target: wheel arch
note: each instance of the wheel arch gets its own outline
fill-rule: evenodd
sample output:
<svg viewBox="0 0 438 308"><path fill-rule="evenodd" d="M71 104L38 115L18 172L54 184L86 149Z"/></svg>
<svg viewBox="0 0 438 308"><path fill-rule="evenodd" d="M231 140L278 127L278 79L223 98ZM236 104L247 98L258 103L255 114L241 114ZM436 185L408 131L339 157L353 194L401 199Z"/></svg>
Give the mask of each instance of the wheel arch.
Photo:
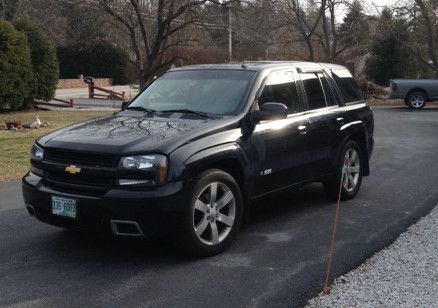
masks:
<svg viewBox="0 0 438 308"><path fill-rule="evenodd" d="M423 88L419 87L415 88L414 88L408 91L405 97L405 101L407 101L409 97L409 95L410 95L415 92L421 92L425 94L426 98L427 101L429 99L429 95L427 91Z"/></svg>
<svg viewBox="0 0 438 308"><path fill-rule="evenodd" d="M218 169L226 172L232 176L236 181L241 191L243 204L243 217L246 222L250 222L250 216L249 197L251 184L250 181L250 163L245 153L237 143L229 143L216 146L206 149L194 154L185 161L184 167L183 178L189 180L193 180L196 176L205 171L211 169Z"/></svg>
<svg viewBox="0 0 438 308"><path fill-rule="evenodd" d="M364 157L363 174L364 176L368 176L370 175L369 154L366 138L366 134L359 132L349 135L349 136L346 141L352 140L356 141L359 145L361 149L362 155Z"/></svg>
<svg viewBox="0 0 438 308"><path fill-rule="evenodd" d="M250 163L243 150L235 143L227 143L229 144L224 144L205 149L190 156L185 162L185 170L183 174L184 179L193 180L197 175L209 169L220 169L230 174L237 182L242 193L245 202L248 193L247 189L250 176Z"/></svg>
<svg viewBox="0 0 438 308"><path fill-rule="evenodd" d="M344 144L350 140L356 141L360 146L363 158L364 158L363 173L364 176L370 176L370 171L369 158L370 160L369 149L368 135L364 123L361 121L357 121L352 123L351 123L346 127L341 128L341 130L344 130L344 137L340 146L337 153L337 157L339 157L341 151Z"/></svg>

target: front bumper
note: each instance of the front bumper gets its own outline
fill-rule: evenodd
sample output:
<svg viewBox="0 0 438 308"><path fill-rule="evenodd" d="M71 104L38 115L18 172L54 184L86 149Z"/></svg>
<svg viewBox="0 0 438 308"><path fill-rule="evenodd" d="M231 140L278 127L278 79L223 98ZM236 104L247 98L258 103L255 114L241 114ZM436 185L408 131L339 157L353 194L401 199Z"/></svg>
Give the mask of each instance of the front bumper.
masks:
<svg viewBox="0 0 438 308"><path fill-rule="evenodd" d="M56 191L43 185L42 178L32 173L28 173L22 180L22 188L24 200L29 213L42 222L62 227L100 231L111 230L111 221L128 221L137 223L145 236L153 236L165 233L177 226L185 207L187 183L181 182L168 183L153 190L139 191L111 189L101 197L79 195ZM56 216L51 214L51 196L70 198L77 200L78 216L76 220Z"/></svg>

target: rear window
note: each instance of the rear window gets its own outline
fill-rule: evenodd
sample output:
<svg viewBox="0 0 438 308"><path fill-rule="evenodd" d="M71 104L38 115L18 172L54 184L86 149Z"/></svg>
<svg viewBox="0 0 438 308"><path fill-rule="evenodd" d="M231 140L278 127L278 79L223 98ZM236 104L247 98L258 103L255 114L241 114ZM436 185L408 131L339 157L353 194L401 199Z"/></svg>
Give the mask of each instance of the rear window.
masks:
<svg viewBox="0 0 438 308"><path fill-rule="evenodd" d="M356 82L350 73L346 70L332 70L332 76L340 90L345 100L345 103L350 103L362 101L363 97L361 92Z"/></svg>
<svg viewBox="0 0 438 308"><path fill-rule="evenodd" d="M322 74L318 74L318 78L319 77L324 90L325 95L327 103L328 106L332 106L337 105L337 102L332 90L332 89L326 77Z"/></svg>
<svg viewBox="0 0 438 308"><path fill-rule="evenodd" d="M327 107L323 90L321 86L321 83L319 79L316 74L310 73L304 73L300 75L305 91L309 107L310 110L322 108Z"/></svg>

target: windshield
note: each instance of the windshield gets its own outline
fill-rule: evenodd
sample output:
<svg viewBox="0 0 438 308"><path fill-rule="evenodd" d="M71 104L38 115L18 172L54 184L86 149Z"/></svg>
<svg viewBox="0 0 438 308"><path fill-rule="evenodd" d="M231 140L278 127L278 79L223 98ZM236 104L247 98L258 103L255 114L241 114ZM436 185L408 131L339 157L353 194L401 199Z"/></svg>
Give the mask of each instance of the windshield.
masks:
<svg viewBox="0 0 438 308"><path fill-rule="evenodd" d="M130 104L128 108L139 107L151 109L158 111L175 110L188 110L221 115L235 113L241 102L255 73L251 71L223 70L188 70L184 71L172 71L167 73L155 81Z"/></svg>

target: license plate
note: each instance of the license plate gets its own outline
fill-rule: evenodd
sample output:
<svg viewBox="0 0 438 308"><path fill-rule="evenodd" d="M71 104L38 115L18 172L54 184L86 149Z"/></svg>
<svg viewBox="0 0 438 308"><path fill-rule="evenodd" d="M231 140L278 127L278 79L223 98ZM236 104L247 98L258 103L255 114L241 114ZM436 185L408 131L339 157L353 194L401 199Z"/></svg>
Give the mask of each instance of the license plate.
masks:
<svg viewBox="0 0 438 308"><path fill-rule="evenodd" d="M77 217L77 211L76 200L72 199L64 198L60 197L52 196L52 214L54 215L71 218L76 219Z"/></svg>

